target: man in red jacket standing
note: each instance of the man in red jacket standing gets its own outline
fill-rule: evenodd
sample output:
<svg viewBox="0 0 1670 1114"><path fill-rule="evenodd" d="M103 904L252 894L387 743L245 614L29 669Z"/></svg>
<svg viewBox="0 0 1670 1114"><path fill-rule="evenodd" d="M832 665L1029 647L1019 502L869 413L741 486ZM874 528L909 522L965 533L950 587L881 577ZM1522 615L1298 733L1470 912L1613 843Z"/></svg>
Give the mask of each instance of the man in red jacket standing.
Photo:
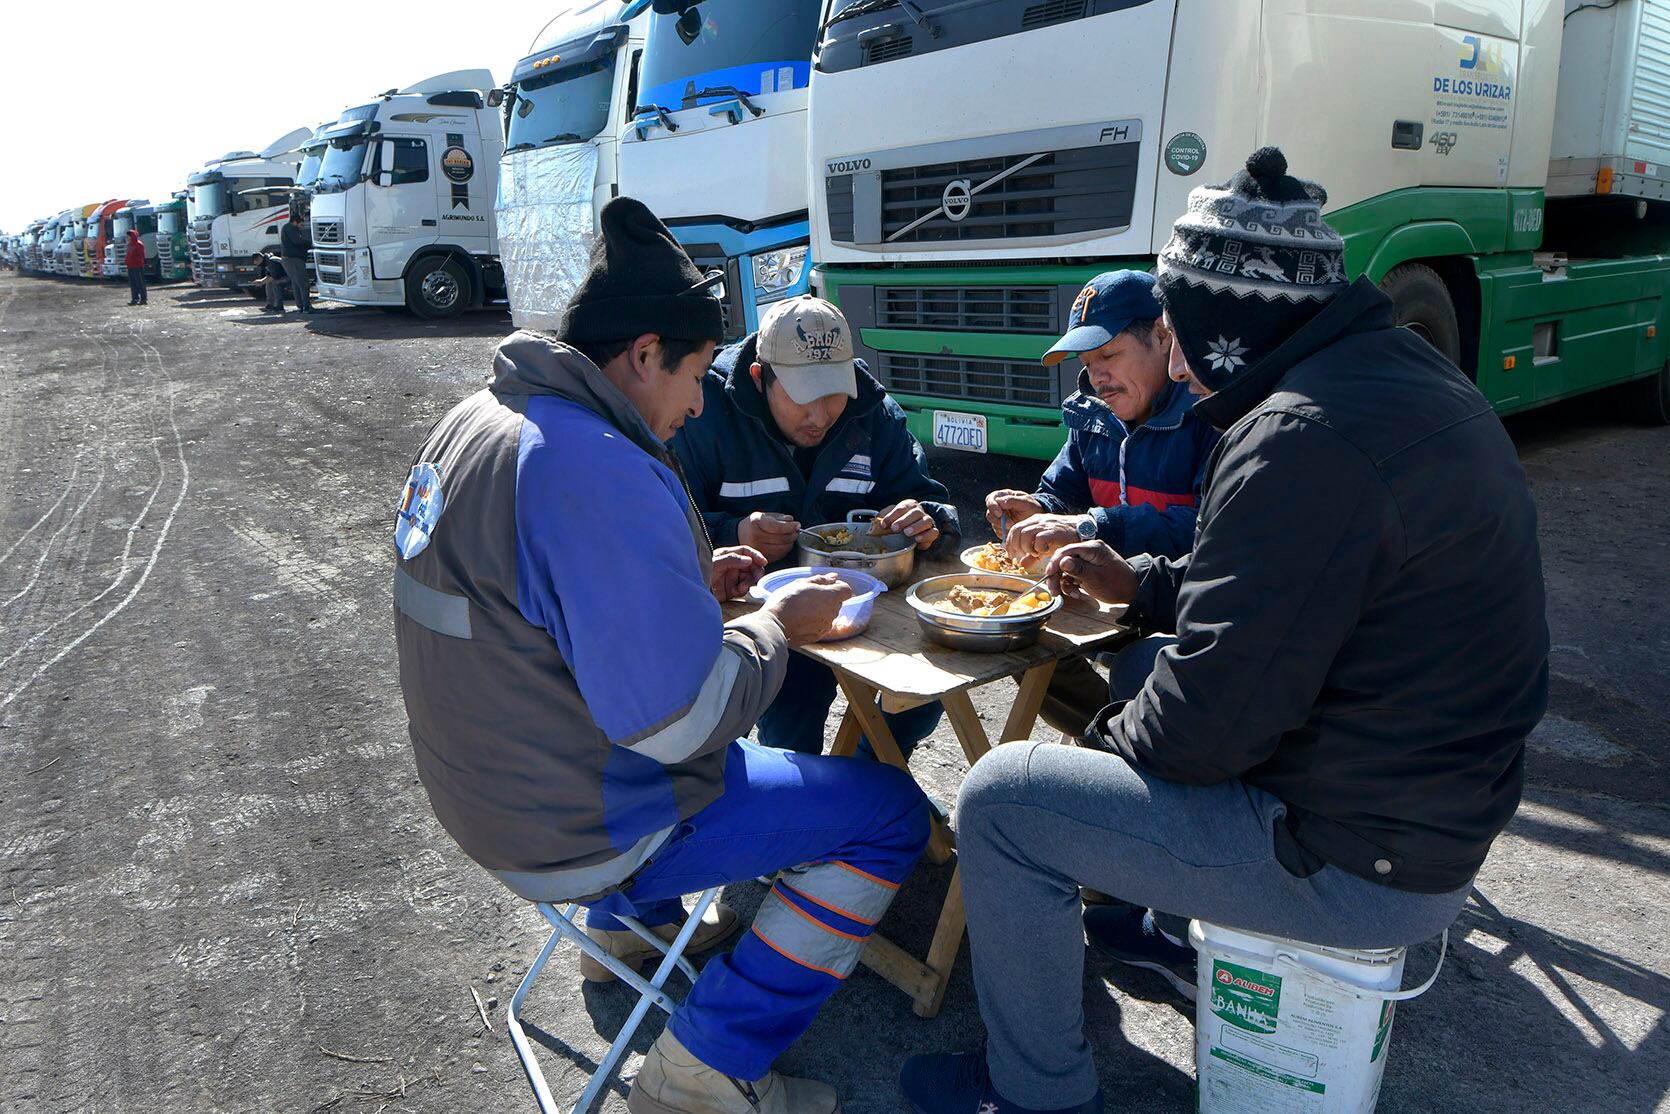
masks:
<svg viewBox="0 0 1670 1114"><path fill-rule="evenodd" d="M130 228L127 233L124 259L130 284L130 305L147 305L147 288L144 274L145 262L145 251L144 246L136 229Z"/></svg>

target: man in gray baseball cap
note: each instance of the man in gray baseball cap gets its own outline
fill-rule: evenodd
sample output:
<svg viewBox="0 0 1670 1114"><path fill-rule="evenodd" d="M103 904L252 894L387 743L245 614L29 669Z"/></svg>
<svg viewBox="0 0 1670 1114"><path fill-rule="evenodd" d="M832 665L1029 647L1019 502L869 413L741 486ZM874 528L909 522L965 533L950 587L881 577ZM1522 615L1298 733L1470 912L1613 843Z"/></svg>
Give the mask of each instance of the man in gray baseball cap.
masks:
<svg viewBox="0 0 1670 1114"><path fill-rule="evenodd" d="M809 294L774 303L764 315L758 332L719 353L703 385L703 409L671 443L715 545L750 545L775 566L791 560L802 526L844 521L851 511L875 509L884 529L909 536L920 550L951 547L961 540L957 514L944 487L930 477L922 448L908 430L904 413L854 355L851 327L835 305ZM764 745L813 754L824 750L826 717L837 686L832 672L802 655L792 655L781 694L758 722L758 737ZM938 722L942 708L936 703L888 717L899 745L907 754Z"/></svg>

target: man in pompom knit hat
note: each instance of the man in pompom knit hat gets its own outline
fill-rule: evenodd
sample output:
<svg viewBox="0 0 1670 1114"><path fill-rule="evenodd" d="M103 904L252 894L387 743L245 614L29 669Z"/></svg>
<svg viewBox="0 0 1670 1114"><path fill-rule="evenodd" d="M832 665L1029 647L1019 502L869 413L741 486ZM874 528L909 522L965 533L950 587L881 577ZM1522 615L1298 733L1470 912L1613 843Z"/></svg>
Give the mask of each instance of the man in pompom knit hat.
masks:
<svg viewBox="0 0 1670 1114"><path fill-rule="evenodd" d="M612 917L629 914L670 940L684 913L679 896L772 873L778 877L733 953L711 959L646 1056L626 1101L631 1114L833 1114L839 1104L832 1086L777 1074L771 1066L846 977L928 839L926 801L906 772L882 764L775 751L742 739L779 692L791 648L823 637L850 591L835 577L815 578L777 595L757 613L725 624L719 606L756 582L766 559L746 546L712 549L665 441L702 408L702 381L722 332L720 308L680 246L642 203L622 196L605 207L588 274L568 306L559 337L518 331L498 346L489 384L439 420L420 448L396 513L394 602L402 685L417 768L439 822L464 850L524 899L587 904L589 934L630 967L660 956ZM691 948L717 944L736 917L728 912L698 929ZM581 966L586 978L613 978L606 968Z"/></svg>
<svg viewBox="0 0 1670 1114"><path fill-rule="evenodd" d="M1391 948L1438 936L1461 909L1488 848L1513 815L1522 789L1524 740L1546 707L1548 641L1534 507L1512 443L1476 387L1424 340L1394 325L1391 301L1368 280L1343 281L1340 239L1322 218L1323 188L1290 176L1280 151L1263 148L1226 185L1196 189L1159 260L1157 292L1174 338L1170 373L1201 396L1195 412L1225 432L1208 466L1191 554L1125 559L1098 540L1063 547L1051 561L1051 582L1065 594L1126 603L1146 630L1176 634L1139 690L1103 708L1082 747L1021 743L995 748L965 780L957 810L960 860L976 986L988 1035L984 1053L920 1055L905 1064L900 1086L922 1114L1101 1109L1101 1092L1082 1026L1083 939L1078 887L1090 885L1130 904L1084 914L1093 938L1118 958L1167 971L1192 990L1195 958L1146 909L1327 947Z"/></svg>

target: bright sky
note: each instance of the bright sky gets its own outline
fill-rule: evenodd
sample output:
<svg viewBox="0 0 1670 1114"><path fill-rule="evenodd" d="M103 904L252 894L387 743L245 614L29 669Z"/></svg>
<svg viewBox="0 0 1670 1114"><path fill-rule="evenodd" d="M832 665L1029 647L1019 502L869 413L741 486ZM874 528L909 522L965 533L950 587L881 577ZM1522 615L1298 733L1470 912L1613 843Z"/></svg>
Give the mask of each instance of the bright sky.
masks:
<svg viewBox="0 0 1670 1114"><path fill-rule="evenodd" d="M198 3L158 5L85 0L62 12L49 0L9 0L0 6L0 102L11 105L0 193L0 231L15 233L33 219L112 197L166 199L206 160L235 149L258 150L296 127L312 127L385 90L449 71L486 68L502 82L548 19L569 5L563 0L504 6L435 0L339 0L328 4L278 5Z"/></svg>

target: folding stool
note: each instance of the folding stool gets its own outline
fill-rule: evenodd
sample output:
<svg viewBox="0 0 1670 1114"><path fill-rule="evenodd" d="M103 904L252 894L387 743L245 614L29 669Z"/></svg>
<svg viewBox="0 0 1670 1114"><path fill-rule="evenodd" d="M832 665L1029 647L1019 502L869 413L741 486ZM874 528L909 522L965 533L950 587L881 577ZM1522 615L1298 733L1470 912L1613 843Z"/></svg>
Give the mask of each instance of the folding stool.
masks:
<svg viewBox="0 0 1670 1114"><path fill-rule="evenodd" d="M702 892L677 937L669 944L635 919L617 914L616 918L664 955L650 980L646 980L590 938L573 920L581 907L571 903L560 911L550 902L533 903L554 930L511 998L505 1023L542 1114L559 1114L560 1110L554 1100L530 1044L523 1031L519 1015L525 997L560 941L566 939L604 966L639 995L639 999L572 1110L572 1114L586 1114L605 1087L652 1004L670 1015L678 1004L661 989L676 965L693 983L698 971L682 956L710 904L717 898L719 886Z"/></svg>

